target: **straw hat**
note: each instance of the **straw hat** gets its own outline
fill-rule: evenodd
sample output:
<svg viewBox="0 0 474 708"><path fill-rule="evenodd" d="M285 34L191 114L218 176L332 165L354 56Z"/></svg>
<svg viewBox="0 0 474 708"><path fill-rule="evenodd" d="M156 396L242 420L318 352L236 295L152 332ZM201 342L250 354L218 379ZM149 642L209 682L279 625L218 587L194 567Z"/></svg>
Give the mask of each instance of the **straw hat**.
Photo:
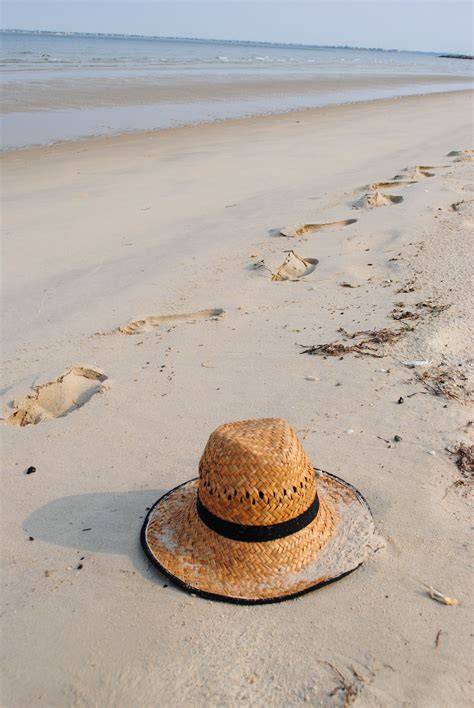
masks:
<svg viewBox="0 0 474 708"><path fill-rule="evenodd" d="M199 477L176 487L159 499L151 509L142 528L142 545L150 560L166 575L189 591L210 598L248 604L279 601L299 595L343 577L361 565L370 550L374 532L372 516L366 501L354 487L335 476L313 468L295 432L286 421L270 418L223 424L211 434L199 464Z"/></svg>

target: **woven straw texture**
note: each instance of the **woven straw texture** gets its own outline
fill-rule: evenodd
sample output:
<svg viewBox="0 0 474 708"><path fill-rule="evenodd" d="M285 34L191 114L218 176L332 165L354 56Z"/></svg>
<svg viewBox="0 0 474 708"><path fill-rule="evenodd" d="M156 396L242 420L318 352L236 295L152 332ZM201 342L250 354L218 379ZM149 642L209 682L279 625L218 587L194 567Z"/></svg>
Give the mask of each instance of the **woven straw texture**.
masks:
<svg viewBox="0 0 474 708"><path fill-rule="evenodd" d="M201 459L199 467L200 484L199 493L201 501L212 513L226 520L245 525L268 525L286 521L297 516L308 508L315 498L316 488L313 469L294 430L285 421L278 419L263 419L224 424L211 434Z"/></svg>
<svg viewBox="0 0 474 708"><path fill-rule="evenodd" d="M200 477L172 490L153 507L144 525L142 540L149 556L163 571L183 584L186 588L206 595L245 602L265 602L297 594L346 574L360 565L366 558L373 534L373 520L368 506L356 490L334 476L321 472L316 475L293 429L284 421L276 418L226 424L218 428L210 437L200 462ZM209 529L196 513L197 493L201 501L211 512L222 519L240 524L264 526L294 519L309 507L318 493L320 505L316 518L304 529L286 537L264 542L246 542L231 540Z"/></svg>

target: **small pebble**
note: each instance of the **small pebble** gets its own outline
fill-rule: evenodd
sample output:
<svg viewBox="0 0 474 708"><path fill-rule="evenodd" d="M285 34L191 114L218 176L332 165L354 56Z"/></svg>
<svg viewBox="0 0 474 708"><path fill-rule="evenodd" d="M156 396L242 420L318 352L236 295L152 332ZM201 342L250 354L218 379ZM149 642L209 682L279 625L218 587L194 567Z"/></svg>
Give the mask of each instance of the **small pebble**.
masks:
<svg viewBox="0 0 474 708"><path fill-rule="evenodd" d="M402 440L401 436L397 435L395 435L394 438L393 438L395 442L401 442Z"/></svg>
<svg viewBox="0 0 474 708"><path fill-rule="evenodd" d="M404 403L404 399L403 397L399 397L399 398L397 402L398 404L402 404Z"/></svg>
<svg viewBox="0 0 474 708"><path fill-rule="evenodd" d="M34 537L30 536L28 538L29 541L34 541Z"/></svg>
<svg viewBox="0 0 474 708"><path fill-rule="evenodd" d="M78 571L79 570L83 568L83 564L81 563L80 562L77 566Z"/></svg>
<svg viewBox="0 0 474 708"><path fill-rule="evenodd" d="M36 472L36 467L32 466L31 466L27 468L26 473L28 475L32 474Z"/></svg>

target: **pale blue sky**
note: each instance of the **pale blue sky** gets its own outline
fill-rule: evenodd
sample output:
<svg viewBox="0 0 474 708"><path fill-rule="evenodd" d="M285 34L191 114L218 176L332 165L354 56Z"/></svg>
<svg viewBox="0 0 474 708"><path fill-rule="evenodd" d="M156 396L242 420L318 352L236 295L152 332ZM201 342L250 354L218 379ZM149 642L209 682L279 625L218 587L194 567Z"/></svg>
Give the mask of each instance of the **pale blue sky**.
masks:
<svg viewBox="0 0 474 708"><path fill-rule="evenodd" d="M129 33L152 35L232 39L338 45L351 45L431 51L453 51L472 54L473 5L466 0L196 0L2 0L2 27L6 28Z"/></svg>

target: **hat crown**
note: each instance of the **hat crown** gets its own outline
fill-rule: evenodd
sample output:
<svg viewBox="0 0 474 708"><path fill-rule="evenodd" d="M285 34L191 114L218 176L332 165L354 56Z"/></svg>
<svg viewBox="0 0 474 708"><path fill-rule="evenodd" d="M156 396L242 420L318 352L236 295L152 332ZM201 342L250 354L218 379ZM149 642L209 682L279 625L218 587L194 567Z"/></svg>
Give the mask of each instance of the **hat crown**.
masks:
<svg viewBox="0 0 474 708"><path fill-rule="evenodd" d="M313 468L294 430L286 421L273 418L228 423L220 426L210 436L200 461L199 472L199 500L214 515L224 520L243 525L268 525L289 521L307 510L314 501L316 494L316 482Z"/></svg>

